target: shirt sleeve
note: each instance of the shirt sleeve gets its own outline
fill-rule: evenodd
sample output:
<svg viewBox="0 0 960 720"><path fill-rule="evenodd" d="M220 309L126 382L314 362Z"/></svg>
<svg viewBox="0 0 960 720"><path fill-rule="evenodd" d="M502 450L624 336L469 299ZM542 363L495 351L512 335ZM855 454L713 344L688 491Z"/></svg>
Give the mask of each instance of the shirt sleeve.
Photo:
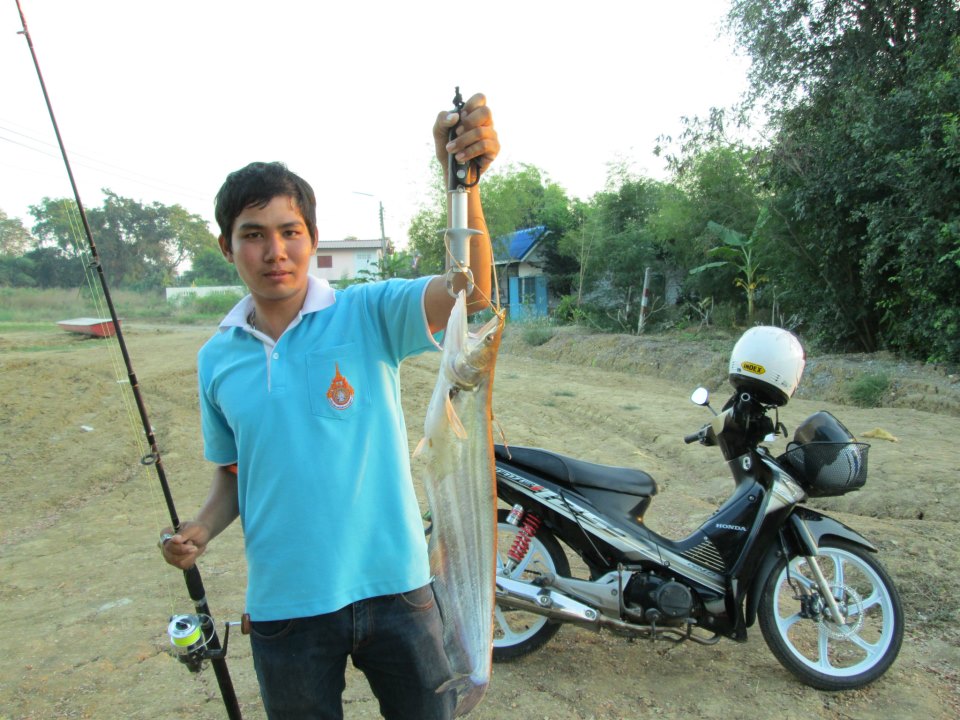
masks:
<svg viewBox="0 0 960 720"><path fill-rule="evenodd" d="M215 399L211 395L210 389L211 383L205 379L203 358L201 353L198 363L199 400L201 419L201 427L205 459L220 465L236 463L238 458L235 436Z"/></svg>
<svg viewBox="0 0 960 720"><path fill-rule="evenodd" d="M388 352L398 362L405 358L437 347L429 331L424 304L425 291L433 276L413 279L393 279L365 286L369 293L367 298L366 309L371 319L379 328Z"/></svg>

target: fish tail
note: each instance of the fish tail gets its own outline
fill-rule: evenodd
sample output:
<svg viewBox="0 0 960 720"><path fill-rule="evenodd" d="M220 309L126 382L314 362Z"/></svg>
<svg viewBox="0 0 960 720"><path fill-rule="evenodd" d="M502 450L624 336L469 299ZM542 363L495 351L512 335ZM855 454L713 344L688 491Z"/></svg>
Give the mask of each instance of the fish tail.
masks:
<svg viewBox="0 0 960 720"><path fill-rule="evenodd" d="M488 682L477 683L470 675L458 675L440 686L436 691L439 695L451 690L455 690L457 695L457 703L454 713L454 717L461 717L470 712L481 700L488 686Z"/></svg>

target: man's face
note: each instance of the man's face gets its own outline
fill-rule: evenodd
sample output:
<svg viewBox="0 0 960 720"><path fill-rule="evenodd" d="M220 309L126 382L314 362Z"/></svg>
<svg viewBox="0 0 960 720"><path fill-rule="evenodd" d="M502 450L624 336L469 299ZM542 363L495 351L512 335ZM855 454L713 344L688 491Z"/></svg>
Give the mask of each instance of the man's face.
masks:
<svg viewBox="0 0 960 720"><path fill-rule="evenodd" d="M257 302L283 302L305 294L309 267L316 251L316 238L311 237L296 201L288 196L276 196L265 207L247 207L235 218L229 248L223 236L219 238L220 247L227 260L235 265L240 276Z"/></svg>

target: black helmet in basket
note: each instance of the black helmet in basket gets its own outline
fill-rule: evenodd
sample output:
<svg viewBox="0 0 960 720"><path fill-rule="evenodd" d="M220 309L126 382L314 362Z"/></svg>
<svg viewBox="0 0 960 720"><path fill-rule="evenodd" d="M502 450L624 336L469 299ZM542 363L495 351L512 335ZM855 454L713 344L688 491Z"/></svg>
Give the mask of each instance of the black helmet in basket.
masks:
<svg viewBox="0 0 960 720"><path fill-rule="evenodd" d="M829 412L821 411L810 416L798 427L781 460L793 470L809 494L813 497L839 495L858 489L865 484L867 473L867 454L868 444L859 442L840 421Z"/></svg>

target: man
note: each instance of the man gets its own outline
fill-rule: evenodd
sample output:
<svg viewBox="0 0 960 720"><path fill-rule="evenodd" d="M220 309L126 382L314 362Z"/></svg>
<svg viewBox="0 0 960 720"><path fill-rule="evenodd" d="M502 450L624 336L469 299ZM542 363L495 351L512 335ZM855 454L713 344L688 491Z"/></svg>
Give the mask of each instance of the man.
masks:
<svg viewBox="0 0 960 720"><path fill-rule="evenodd" d="M252 621L251 644L263 702L270 720L342 718L341 698L347 656L367 676L385 718L450 718L455 700L451 692L438 695L434 690L449 678L438 611L434 601L420 513L411 480L408 445L400 402L399 366L403 359L433 347L431 334L444 327L454 303L442 276L359 285L340 293L307 273L318 243L314 193L307 183L278 163L254 163L230 175L216 197L220 247L226 259L234 264L250 292L228 315L197 357L205 458L217 464L210 493L194 520L185 523L162 545L166 562L183 569L191 566L211 541L238 516L242 520L248 569L247 609ZM475 94L459 113L439 113L433 129L437 155L446 172L448 152L485 170L499 153L499 141L484 96ZM491 255L477 188L470 190L469 225L483 232L471 241L471 270L477 286L470 298L472 311L488 305ZM449 130L456 125L456 138L448 143Z"/></svg>

